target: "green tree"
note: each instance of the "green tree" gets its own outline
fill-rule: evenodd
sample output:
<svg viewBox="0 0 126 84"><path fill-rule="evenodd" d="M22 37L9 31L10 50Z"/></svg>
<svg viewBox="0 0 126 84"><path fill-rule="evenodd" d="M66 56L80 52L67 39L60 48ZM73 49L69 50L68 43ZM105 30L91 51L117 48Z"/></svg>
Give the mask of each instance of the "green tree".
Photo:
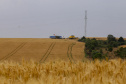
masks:
<svg viewBox="0 0 126 84"><path fill-rule="evenodd" d="M96 39L92 39L91 42L92 45L96 47L98 46L98 43Z"/></svg>
<svg viewBox="0 0 126 84"><path fill-rule="evenodd" d="M84 35L81 39L86 39Z"/></svg>
<svg viewBox="0 0 126 84"><path fill-rule="evenodd" d="M121 37L118 39L119 45L124 45L125 43L125 39L124 41L123 37Z"/></svg>
<svg viewBox="0 0 126 84"><path fill-rule="evenodd" d="M109 44L111 41L116 41L116 39L113 35L109 34L107 38Z"/></svg>
<svg viewBox="0 0 126 84"><path fill-rule="evenodd" d="M77 41L85 42L86 40L85 36L82 37L82 38Z"/></svg>
<svg viewBox="0 0 126 84"><path fill-rule="evenodd" d="M124 37L120 37L118 40L118 42L125 42L123 38Z"/></svg>

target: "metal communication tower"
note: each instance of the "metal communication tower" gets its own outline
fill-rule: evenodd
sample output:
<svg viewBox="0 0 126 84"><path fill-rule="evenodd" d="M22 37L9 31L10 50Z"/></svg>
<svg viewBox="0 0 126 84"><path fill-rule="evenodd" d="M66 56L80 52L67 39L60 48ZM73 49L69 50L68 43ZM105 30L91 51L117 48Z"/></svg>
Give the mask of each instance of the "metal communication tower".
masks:
<svg viewBox="0 0 126 84"><path fill-rule="evenodd" d="M84 33L85 31L85 36L86 38L86 33L87 21L87 9L85 12L85 19L84 17L85 21L85 30Z"/></svg>

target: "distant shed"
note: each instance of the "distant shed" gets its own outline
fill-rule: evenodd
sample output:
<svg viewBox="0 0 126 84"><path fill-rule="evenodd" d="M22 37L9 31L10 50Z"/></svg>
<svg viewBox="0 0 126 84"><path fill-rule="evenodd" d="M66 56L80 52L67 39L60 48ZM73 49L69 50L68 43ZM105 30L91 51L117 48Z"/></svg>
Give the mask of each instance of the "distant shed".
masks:
<svg viewBox="0 0 126 84"><path fill-rule="evenodd" d="M51 39L62 39L62 36L50 36Z"/></svg>

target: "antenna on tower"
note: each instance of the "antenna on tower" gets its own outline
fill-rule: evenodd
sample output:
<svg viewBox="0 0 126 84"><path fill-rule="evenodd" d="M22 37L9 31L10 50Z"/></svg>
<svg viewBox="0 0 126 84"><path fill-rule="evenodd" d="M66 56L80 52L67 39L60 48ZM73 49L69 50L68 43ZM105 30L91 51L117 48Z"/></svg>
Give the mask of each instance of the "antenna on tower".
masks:
<svg viewBox="0 0 126 84"><path fill-rule="evenodd" d="M85 21L85 32L84 30L85 34L85 38L86 37L86 33L87 21L87 10L85 10L85 19L84 17Z"/></svg>

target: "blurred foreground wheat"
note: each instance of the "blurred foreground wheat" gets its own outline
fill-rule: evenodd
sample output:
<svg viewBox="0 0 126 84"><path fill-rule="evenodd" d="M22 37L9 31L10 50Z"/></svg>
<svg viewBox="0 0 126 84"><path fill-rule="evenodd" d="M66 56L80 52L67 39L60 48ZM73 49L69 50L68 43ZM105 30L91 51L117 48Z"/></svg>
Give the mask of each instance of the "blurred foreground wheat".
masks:
<svg viewBox="0 0 126 84"><path fill-rule="evenodd" d="M23 63L7 62L8 61L2 62L0 64L0 84L125 84L126 82L126 62L125 60L117 59L113 59L115 60L105 61L99 61L99 60L83 62L77 62L74 64L73 64L70 62L57 61L53 62L44 63L40 64L36 62L32 61L28 62L24 61L21 62Z"/></svg>

